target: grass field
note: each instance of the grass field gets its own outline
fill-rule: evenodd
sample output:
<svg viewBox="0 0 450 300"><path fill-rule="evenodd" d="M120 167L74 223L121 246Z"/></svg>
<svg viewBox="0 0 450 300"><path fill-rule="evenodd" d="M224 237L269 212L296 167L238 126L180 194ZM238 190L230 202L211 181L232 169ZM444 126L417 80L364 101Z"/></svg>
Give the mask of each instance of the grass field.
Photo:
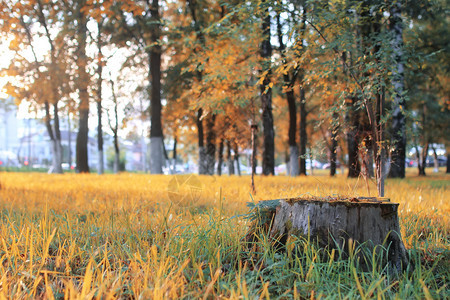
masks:
<svg viewBox="0 0 450 300"><path fill-rule="evenodd" d="M130 174L111 175L79 174L50 175L39 173L0 173L0 298L85 299L137 298L141 299L180 298L305 299L337 298L422 299L449 298L450 258L449 230L450 196L450 175L429 172L427 178L418 178L411 172L405 180L387 180L386 196L400 204L399 212L402 237L411 259L411 266L402 274L391 274L384 265L375 263L370 270L363 270L354 256L344 259L335 259L340 253L325 253L310 242L294 238L287 251L278 253L273 250L270 240L262 234L257 236L258 251L250 254L243 240L249 227L249 221L244 217L248 210L246 203L266 199L275 199L309 194L319 196L337 195L352 196L375 196L375 184L361 179L349 180L342 176L331 178L319 174L302 178L276 177L256 177L256 195L250 195L250 177L206 176L179 177Z"/></svg>

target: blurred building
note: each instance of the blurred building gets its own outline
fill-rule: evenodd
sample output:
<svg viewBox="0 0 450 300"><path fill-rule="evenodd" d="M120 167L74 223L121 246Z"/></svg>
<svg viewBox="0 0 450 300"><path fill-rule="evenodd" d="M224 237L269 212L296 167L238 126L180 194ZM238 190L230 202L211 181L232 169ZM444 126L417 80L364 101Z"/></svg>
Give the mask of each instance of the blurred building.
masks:
<svg viewBox="0 0 450 300"><path fill-rule="evenodd" d="M17 150L19 146L18 132L17 113L17 107L12 96L7 98L0 98L0 103L0 166L18 166L19 163L17 154Z"/></svg>

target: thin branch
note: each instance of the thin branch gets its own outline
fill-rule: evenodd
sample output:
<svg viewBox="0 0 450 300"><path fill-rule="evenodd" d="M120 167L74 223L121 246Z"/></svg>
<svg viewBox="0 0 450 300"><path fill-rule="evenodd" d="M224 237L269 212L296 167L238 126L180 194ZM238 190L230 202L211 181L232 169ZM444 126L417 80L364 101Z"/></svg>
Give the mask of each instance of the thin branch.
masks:
<svg viewBox="0 0 450 300"><path fill-rule="evenodd" d="M377 133L375 115L367 97L364 96L364 89L362 85L352 70L345 61L343 61L344 67L349 71L350 75L361 90L363 94L364 103L368 114L369 122L371 124L371 128L374 136L377 140L376 142L381 142L377 139L379 138ZM329 42L319 29L311 22L307 20L304 21L308 22L311 26L328 45L330 43ZM335 46L332 48L335 53L339 56L340 53L337 47L338 46Z"/></svg>

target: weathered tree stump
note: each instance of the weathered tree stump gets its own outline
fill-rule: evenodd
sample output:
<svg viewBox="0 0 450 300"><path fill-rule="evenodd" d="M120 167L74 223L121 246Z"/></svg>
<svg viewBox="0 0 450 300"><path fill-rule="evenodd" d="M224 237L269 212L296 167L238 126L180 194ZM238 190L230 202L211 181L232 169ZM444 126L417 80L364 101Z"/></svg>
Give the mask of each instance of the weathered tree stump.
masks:
<svg viewBox="0 0 450 300"><path fill-rule="evenodd" d="M379 244L388 250L388 262L399 271L405 268L408 263L406 250L401 238L398 216L398 204L385 199L369 198L331 198L303 199L299 198L264 201L259 202L256 207L259 221L256 226L265 227L270 236L276 239L282 244L286 242L288 236L303 237L318 243L319 247L339 248L348 253L348 246L351 240L357 246L363 243L365 247L372 251ZM382 250L378 246L376 251Z"/></svg>

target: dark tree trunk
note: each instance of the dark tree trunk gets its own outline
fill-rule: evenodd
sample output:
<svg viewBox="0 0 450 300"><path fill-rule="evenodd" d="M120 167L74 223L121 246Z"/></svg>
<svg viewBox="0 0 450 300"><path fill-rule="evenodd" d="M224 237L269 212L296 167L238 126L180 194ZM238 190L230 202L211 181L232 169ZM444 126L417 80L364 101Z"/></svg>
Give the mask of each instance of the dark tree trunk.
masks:
<svg viewBox="0 0 450 300"><path fill-rule="evenodd" d="M358 145L357 141L356 136L354 136L356 130L350 130L347 134L348 159L348 166L349 170L348 175L349 178L356 178L359 176L360 172L360 164L358 158Z"/></svg>
<svg viewBox="0 0 450 300"><path fill-rule="evenodd" d="M52 155L52 165L48 173L63 173L61 164L62 162L62 155L61 136L59 124L59 117L58 106L57 102L53 104L53 110L54 115L53 124L51 123L50 108L50 104L46 101L44 105L46 114L45 119L45 124L50 138L52 149L51 147Z"/></svg>
<svg viewBox="0 0 450 300"><path fill-rule="evenodd" d="M84 7L85 1L81 1L77 10L77 41L78 43L76 53L77 57L76 60L78 73L77 84L80 102L79 105L79 123L76 144L76 170L80 173L89 173L88 156L88 128L89 106L89 96L88 91L89 79L89 75L87 72L87 57L86 52L87 30L87 21L86 17L80 8Z"/></svg>
<svg viewBox="0 0 450 300"><path fill-rule="evenodd" d="M433 154L434 164L434 168L433 172L437 173L439 170L439 164L438 157L435 146L433 144L432 146Z"/></svg>
<svg viewBox="0 0 450 300"><path fill-rule="evenodd" d="M422 150L422 155L420 152L417 146L416 149L416 153L418 165L418 175L421 176L426 176L425 167L426 169L426 163L428 152L429 145L428 142Z"/></svg>
<svg viewBox="0 0 450 300"><path fill-rule="evenodd" d="M115 153L114 158L113 171L116 175L120 170L120 153L118 135L119 124L118 113L118 102L115 91L114 84L114 80L110 79L111 88L113 101L114 103L114 125L112 125L108 112L108 119L110 128L113 133L113 137L114 153Z"/></svg>
<svg viewBox="0 0 450 300"><path fill-rule="evenodd" d="M54 172L57 173L62 174L63 172L62 167L63 153L61 141L61 135L60 126L59 115L58 102L53 103L54 113L54 122L53 126L55 135L56 153L57 158L56 159L55 169Z"/></svg>
<svg viewBox="0 0 450 300"><path fill-rule="evenodd" d="M373 143L371 136L368 135L364 137L364 141L365 149L361 149L361 150L360 154L363 165L362 166L364 170L363 174L367 177L372 179L375 175L373 166L374 162L374 156L373 147L372 143Z"/></svg>
<svg viewBox="0 0 450 300"><path fill-rule="evenodd" d="M240 164L239 159L239 148L237 143L235 141L234 146L234 159L236 163L236 167L237 175L241 176Z"/></svg>
<svg viewBox="0 0 450 300"><path fill-rule="evenodd" d="M263 59L262 71L268 71L260 87L262 112L263 134L264 139L263 160L262 158L263 175L274 175L274 171L275 163L274 158L275 152L274 133L272 107L272 90L270 86L271 80L271 70L270 72L271 65L270 61L272 53L272 48L270 40L271 37L270 32L270 24L271 20L267 3L263 0L264 10L263 8L264 13L262 27L264 39L261 44L260 49L261 56Z"/></svg>
<svg viewBox="0 0 450 300"><path fill-rule="evenodd" d="M421 156L417 146L416 144L416 151L418 162L419 176L426 176L425 167L426 169L426 162L428 153L429 145L429 139L427 135L425 134L426 135L422 137L422 140L425 145L422 150ZM423 106L421 111L422 127L426 129L427 123L427 106L425 101L423 104Z"/></svg>
<svg viewBox="0 0 450 300"><path fill-rule="evenodd" d="M56 157L56 147L54 134L51 122L50 107L49 101L45 101L44 103L45 115L44 120L47 131L51 141L52 147L52 158L53 160L52 167L49 171L49 173L53 173L53 170Z"/></svg>
<svg viewBox="0 0 450 300"><path fill-rule="evenodd" d="M450 153L448 153L447 156L446 169L446 173L449 174L450 172Z"/></svg>
<svg viewBox="0 0 450 300"><path fill-rule="evenodd" d="M338 115L335 111L332 116L331 136L330 163L330 176L334 176L336 175L337 155L337 148L338 144L337 140L339 127L339 119Z"/></svg>
<svg viewBox="0 0 450 300"><path fill-rule="evenodd" d="M419 171L419 176L426 176L426 172L425 172L427 161L429 146L429 144L427 143L422 152L422 161L421 165L422 167Z"/></svg>
<svg viewBox="0 0 450 300"><path fill-rule="evenodd" d="M114 158L113 171L115 174L119 173L120 169L120 151L118 137L117 131L114 131L113 139L114 149Z"/></svg>
<svg viewBox="0 0 450 300"><path fill-rule="evenodd" d="M97 116L98 120L97 129L97 136L98 158L98 171L97 169L98 174L104 174L103 143L102 120L102 87L103 79L102 75L103 67L103 60L102 47L103 45L101 37L102 27L102 21L97 23L98 27L97 46L98 52L97 65L98 63L97 69L97 73L98 77L97 82Z"/></svg>
<svg viewBox="0 0 450 300"><path fill-rule="evenodd" d="M367 157L367 175L369 178L373 178L375 175L375 171L373 166L374 164L374 160L375 154L374 156L373 150L372 148L368 148Z"/></svg>
<svg viewBox="0 0 450 300"><path fill-rule="evenodd" d="M358 136L358 121L357 112L355 108L355 97L352 97L350 100L346 117L346 120L349 127L347 131L347 139L348 161L348 170L349 168L348 177L351 178L357 178L360 174L360 165L358 157L358 143L359 145Z"/></svg>
<svg viewBox="0 0 450 300"><path fill-rule="evenodd" d="M252 163L251 161L252 169L252 173L255 174L256 174L256 170L258 165L257 154L258 156L258 143L257 130L255 129L253 133L252 134L252 159L251 157ZM258 127L254 127L256 128Z"/></svg>
<svg viewBox="0 0 450 300"><path fill-rule="evenodd" d="M234 163L234 159L231 154L231 145L230 141L227 141L227 153L228 171L228 175L234 175L235 173Z"/></svg>
<svg viewBox="0 0 450 300"><path fill-rule="evenodd" d="M197 128L199 152L199 160L198 165L199 169L198 170L199 174L207 174L207 157L206 150L204 146L204 133L202 117L203 113L203 109L199 108L197 112L196 122ZM201 30L200 25L197 19L196 10L196 0L188 0L187 2L189 10L191 14L192 19L194 23L194 27L196 32L196 38L199 43L203 46L205 46L205 39L202 31ZM201 82L202 80L202 72L197 69L196 76L198 81ZM195 53L198 51L194 47L193 52Z"/></svg>
<svg viewBox="0 0 450 300"><path fill-rule="evenodd" d="M70 113L68 113L68 148L68 160L69 168L72 169L72 131L71 124Z"/></svg>
<svg viewBox="0 0 450 300"><path fill-rule="evenodd" d="M347 104L345 116L345 122L347 126L346 139L347 143L348 165L348 178L355 178L359 176L360 172L360 166L358 158L358 142L357 138L358 132L358 122L356 108L356 96L351 96L349 95L347 99ZM343 52L341 57L344 71L344 75L348 75L349 72L347 68L347 53ZM352 65L352 57L350 52L350 65Z"/></svg>
<svg viewBox="0 0 450 300"><path fill-rule="evenodd" d="M348 178L354 178L359 176L361 172L361 167L358 156L359 152L360 134L359 113L357 109L357 95L352 95L351 101L349 104L348 113L349 129L347 133L348 153L348 167L349 169ZM370 5L369 0L362 1L357 10L358 26L356 27L357 33L357 51L367 60L370 56L370 52L371 46L369 42L369 37L371 33L372 21L370 13ZM368 78L369 76L368 72L364 72L359 75L363 78ZM376 140L376 135L372 132L372 138ZM361 159L365 159L362 156Z"/></svg>
<svg viewBox="0 0 450 300"><path fill-rule="evenodd" d="M161 34L159 8L159 0L152 0L152 4L150 9L152 22L151 39L152 46L151 46L149 51L150 65L151 99L151 128L150 133L151 151L150 155L151 161L151 174L162 174L162 169L164 157L164 152L163 137L161 115L161 46L159 41Z"/></svg>
<svg viewBox="0 0 450 300"><path fill-rule="evenodd" d="M207 170L207 174L212 175L214 175L214 171L216 159L215 154L216 156L216 146L215 142L216 138L215 127L215 120L216 116L215 115L211 115L207 120L207 127L206 148L206 158Z"/></svg>
<svg viewBox="0 0 450 300"><path fill-rule="evenodd" d="M419 164L418 167L418 175L421 176L426 176L425 167L425 165L421 164Z"/></svg>
<svg viewBox="0 0 450 300"><path fill-rule="evenodd" d="M296 142L297 122L297 114L293 84L294 84L296 75L294 74L292 75L293 79L289 74L284 74L283 77L284 83L284 87L286 90L286 97L288 105L289 115L289 129L288 134L289 154L289 158L286 162L288 173L287 175L293 176L297 176L299 172L298 159L298 147ZM277 22L277 32L279 44L279 48L281 55L283 59L283 63L286 64L286 61L284 53L285 47L282 37L282 31L280 18L280 14L277 14L276 18Z"/></svg>
<svg viewBox="0 0 450 300"><path fill-rule="evenodd" d="M76 169L78 173L89 173L88 158L88 152L87 148L88 140L88 117L89 113L88 109L80 109L79 112L80 113L79 120L79 128L76 141Z"/></svg>
<svg viewBox="0 0 450 300"><path fill-rule="evenodd" d="M102 121L102 106L101 101L97 101L97 113L98 117L97 134L98 157L98 174L103 174L104 172L104 162L103 155L104 157L103 146L103 142Z"/></svg>
<svg viewBox="0 0 450 300"><path fill-rule="evenodd" d="M251 138L252 146L251 165L251 170L252 168L251 175L251 182L252 192L255 193L256 193L256 191L254 181L254 176L256 173L256 164L257 166L256 155L257 148L256 141L257 124L252 124L251 127L251 132L252 136Z"/></svg>
<svg viewBox="0 0 450 300"><path fill-rule="evenodd" d="M391 5L389 21L390 21L390 31L392 32L393 36L392 46L395 64L394 72L392 81L394 98L393 104L392 121L392 130L393 150L391 156L391 163L389 177L396 178L404 178L405 176L406 139L405 110L406 103L403 95L404 89L404 68L402 60L403 60L403 39L402 35L403 31L403 25L401 15L401 2L394 1Z"/></svg>
<svg viewBox="0 0 450 300"><path fill-rule="evenodd" d="M297 122L297 114L295 100L295 96L293 90L289 90L291 91L286 92L286 97L288 102L289 112L289 134L288 132L289 138L289 173L288 175L292 176L296 176L299 174L298 155L299 157L297 142L296 144Z"/></svg>
<svg viewBox="0 0 450 300"><path fill-rule="evenodd" d="M372 140L372 147L370 165L371 170L372 169L373 161L375 157L377 187L379 197L384 197L385 185L385 178L388 174L386 168L387 154L387 150L384 141L386 140L385 135L385 125L382 119L386 114L385 93L384 86L383 86L377 95L376 100L376 120L378 128L377 128L379 136L377 140L382 142L377 145L376 142Z"/></svg>
<svg viewBox="0 0 450 300"><path fill-rule="evenodd" d="M299 174L302 175L307 175L306 164L306 158L307 138L306 123L307 115L306 106L305 93L303 88L301 88L300 91L300 124L299 128L300 136L300 141L299 164Z"/></svg>
<svg viewBox="0 0 450 300"><path fill-rule="evenodd" d="M220 140L218 154L218 160L217 173L220 177L222 174L223 156L224 144L224 140L222 137Z"/></svg>
<svg viewBox="0 0 450 300"><path fill-rule="evenodd" d="M174 140L173 150L172 157L173 161L172 166L172 174L176 174L177 171L176 170L177 153L177 138L175 135Z"/></svg>
<svg viewBox="0 0 450 300"><path fill-rule="evenodd" d="M206 153L204 145L204 135L203 122L202 117L203 111L200 107L197 112L196 122L197 128L198 139L199 155L199 160L198 164L199 170L199 174L207 174Z"/></svg>

